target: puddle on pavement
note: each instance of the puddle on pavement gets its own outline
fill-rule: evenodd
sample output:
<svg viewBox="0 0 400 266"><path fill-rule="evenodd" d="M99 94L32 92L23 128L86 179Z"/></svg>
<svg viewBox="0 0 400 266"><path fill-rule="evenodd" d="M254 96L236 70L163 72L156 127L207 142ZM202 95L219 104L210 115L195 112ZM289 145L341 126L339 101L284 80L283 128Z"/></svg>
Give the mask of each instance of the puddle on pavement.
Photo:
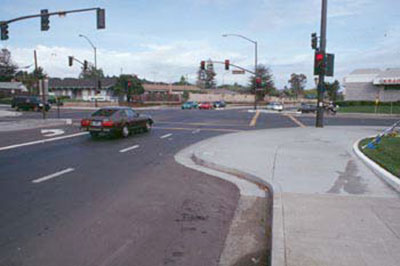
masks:
<svg viewBox="0 0 400 266"><path fill-rule="evenodd" d="M331 189L326 192L329 193L339 194L343 191L350 194L354 194L358 195L363 194L367 192L367 184L363 183L362 177L357 175L358 173L358 169L355 161L351 159L347 164L344 172L337 172L339 175L337 179Z"/></svg>

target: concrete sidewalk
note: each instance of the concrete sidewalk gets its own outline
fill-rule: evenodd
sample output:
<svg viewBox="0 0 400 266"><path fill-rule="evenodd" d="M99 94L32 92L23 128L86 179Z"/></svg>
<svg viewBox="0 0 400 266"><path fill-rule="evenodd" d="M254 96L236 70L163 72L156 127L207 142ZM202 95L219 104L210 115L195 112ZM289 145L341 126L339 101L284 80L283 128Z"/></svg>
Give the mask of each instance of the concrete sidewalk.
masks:
<svg viewBox="0 0 400 266"><path fill-rule="evenodd" d="M375 134L381 129L369 127L327 127L322 129L304 128L273 129L229 134L206 140L189 147L182 151L180 156L194 155L202 160L231 169L235 169L257 177L269 183L273 189L273 219L272 266L288 265L292 266L331 265L379 265L392 266L399 265L400 257L400 200L399 195L371 171L353 154L352 144L360 138ZM257 193L255 186L246 186L239 183L242 194ZM176 158L181 162L179 153Z"/></svg>

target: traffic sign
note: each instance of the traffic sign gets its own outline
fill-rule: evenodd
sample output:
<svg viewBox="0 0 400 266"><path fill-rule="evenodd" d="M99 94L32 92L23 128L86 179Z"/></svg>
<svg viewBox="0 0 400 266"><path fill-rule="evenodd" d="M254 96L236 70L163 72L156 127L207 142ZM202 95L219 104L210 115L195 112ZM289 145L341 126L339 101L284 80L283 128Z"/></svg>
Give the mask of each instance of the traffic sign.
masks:
<svg viewBox="0 0 400 266"><path fill-rule="evenodd" d="M243 70L232 70L232 74L245 74L245 71Z"/></svg>

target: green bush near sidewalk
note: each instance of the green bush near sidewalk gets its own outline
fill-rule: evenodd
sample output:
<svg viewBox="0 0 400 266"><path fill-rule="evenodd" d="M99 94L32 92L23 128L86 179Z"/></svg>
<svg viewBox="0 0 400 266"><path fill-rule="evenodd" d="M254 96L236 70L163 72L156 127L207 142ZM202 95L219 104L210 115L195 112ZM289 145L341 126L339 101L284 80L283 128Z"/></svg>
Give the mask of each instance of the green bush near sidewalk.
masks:
<svg viewBox="0 0 400 266"><path fill-rule="evenodd" d="M8 98L0 98L0 104L11 104L11 102L12 98L10 97L6 97Z"/></svg>
<svg viewBox="0 0 400 266"><path fill-rule="evenodd" d="M377 147L374 149L367 148L362 149L363 146L368 144L372 139L370 138L362 140L359 145L360 150L368 157L384 168L390 172L394 175L400 178L400 134L395 137L391 136L387 136L383 137L380 143L375 145Z"/></svg>

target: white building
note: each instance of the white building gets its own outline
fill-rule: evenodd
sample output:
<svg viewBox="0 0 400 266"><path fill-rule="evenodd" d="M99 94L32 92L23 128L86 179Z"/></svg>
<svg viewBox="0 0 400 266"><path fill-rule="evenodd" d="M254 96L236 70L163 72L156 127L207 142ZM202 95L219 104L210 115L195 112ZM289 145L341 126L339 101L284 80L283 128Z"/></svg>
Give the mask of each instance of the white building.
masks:
<svg viewBox="0 0 400 266"><path fill-rule="evenodd" d="M83 79L67 78L63 79L55 78L51 78L48 85L49 91L54 93L57 96L67 96L72 99L82 100L87 101L92 101L95 99L102 101L117 101L117 97L114 96L113 89L116 83L116 78L105 78L100 80L101 84L101 88L97 94L96 91L96 82L92 79Z"/></svg>
<svg viewBox="0 0 400 266"><path fill-rule="evenodd" d="M344 97L346 101L373 101L378 100L384 102L389 102L400 101L400 68L391 68L383 71L379 69L361 69L355 70L343 79L344 93Z"/></svg>

